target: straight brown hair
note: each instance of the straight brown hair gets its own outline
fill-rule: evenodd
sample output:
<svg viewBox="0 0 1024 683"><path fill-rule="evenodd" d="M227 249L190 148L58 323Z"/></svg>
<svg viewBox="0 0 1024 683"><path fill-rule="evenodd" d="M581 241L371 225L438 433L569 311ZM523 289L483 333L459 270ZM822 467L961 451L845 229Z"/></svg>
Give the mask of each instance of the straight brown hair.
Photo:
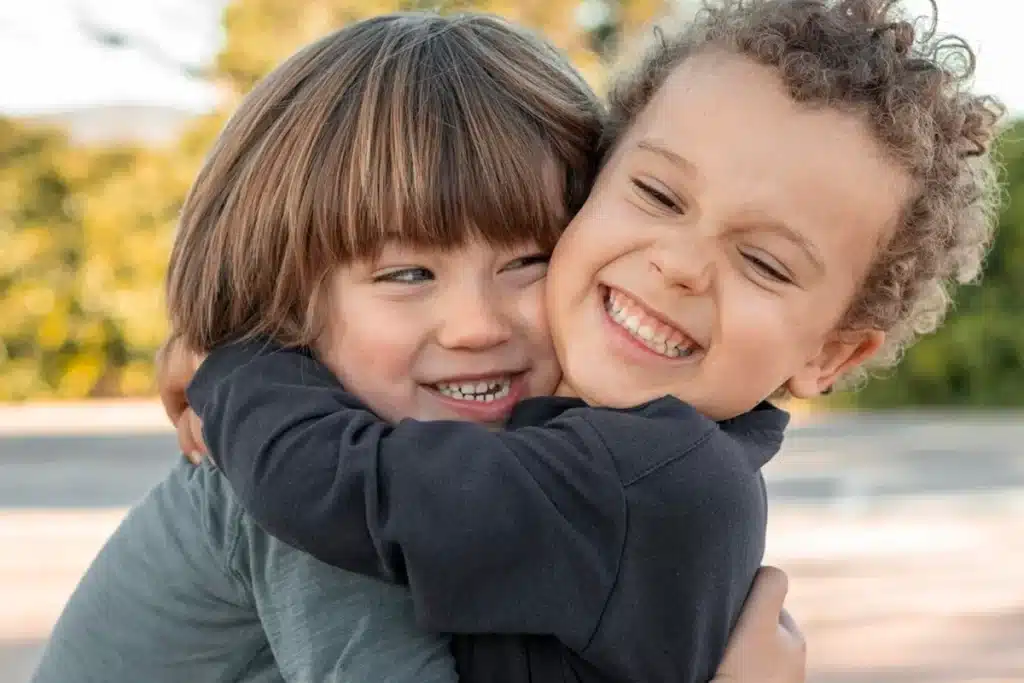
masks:
<svg viewBox="0 0 1024 683"><path fill-rule="evenodd" d="M285 345L311 345L320 331L327 278L339 264L374 255L389 240L422 247L453 248L475 238L503 247L532 240L549 249L586 198L597 165L603 113L597 98L559 52L538 37L497 17L478 14L397 13L356 22L299 51L257 85L226 124L186 198L170 260L166 291L173 335L200 352L239 339L268 336Z"/></svg>

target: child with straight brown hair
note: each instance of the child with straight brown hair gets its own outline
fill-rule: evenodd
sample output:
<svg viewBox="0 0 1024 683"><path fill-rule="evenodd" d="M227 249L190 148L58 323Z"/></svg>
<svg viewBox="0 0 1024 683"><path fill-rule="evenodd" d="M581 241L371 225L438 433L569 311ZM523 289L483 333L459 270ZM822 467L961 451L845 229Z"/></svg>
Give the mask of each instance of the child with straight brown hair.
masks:
<svg viewBox="0 0 1024 683"><path fill-rule="evenodd" d="M704 681L713 673L762 557L766 524L765 493L759 470L781 446L788 417L767 401L781 393L808 399L857 376L872 363L890 365L917 335L934 330L949 307L951 286L976 278L994 226L996 183L989 149L1000 107L968 91L972 52L958 39L937 40L900 14L900 3L877 0L736 0L710 4L692 25L663 33L614 87L603 164L590 195L557 244L547 277L548 313L563 380L558 397L530 399L517 406L504 431L460 422L383 422L371 412L378 402L311 352L261 339L211 349L188 391L211 451L248 511L272 533L336 566L409 585L421 624L454 635L461 671L474 680ZM516 391L522 368L513 363L452 382L424 370L407 388L412 396L491 405ZM347 276L327 270L312 274L336 283ZM405 270L429 271L420 261L406 261Z"/></svg>
<svg viewBox="0 0 1024 683"><path fill-rule="evenodd" d="M170 275L173 325L193 344L216 345L246 334L271 334L290 343L322 342L325 355L387 416L501 422L509 400L478 405L408 391L414 376L459 383L468 375L515 368L519 397L553 391L559 376L543 311L543 280L548 252L590 188L601 127L601 106L561 56L533 35L493 17L398 14L361 21L304 48L249 93L216 142L184 204ZM407 590L329 566L269 536L244 512L222 474L208 463L195 467L184 460L129 513L83 577L54 630L33 680L37 683L111 683L396 681L454 683L457 676L447 637L418 628ZM803 657L776 628L785 583L771 572L753 597L751 612L724 674L755 683L783 670L785 683L800 683ZM345 281L328 283L327 274L339 272Z"/></svg>

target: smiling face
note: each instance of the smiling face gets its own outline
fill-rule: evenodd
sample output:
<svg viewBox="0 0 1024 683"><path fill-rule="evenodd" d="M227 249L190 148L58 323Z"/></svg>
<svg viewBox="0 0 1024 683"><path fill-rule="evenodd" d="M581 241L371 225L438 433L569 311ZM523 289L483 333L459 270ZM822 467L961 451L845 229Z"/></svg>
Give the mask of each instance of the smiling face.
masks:
<svg viewBox="0 0 1024 683"><path fill-rule="evenodd" d="M549 335L544 306L544 280L548 255L532 243L516 248L496 248L476 240L462 247L426 249L386 245L378 257L359 260L338 268L333 280L326 330L316 346L322 359L349 391L360 397L374 412L390 422L406 418L466 420L497 425L504 422L517 400L552 393L560 374Z"/></svg>
<svg viewBox="0 0 1024 683"><path fill-rule="evenodd" d="M553 337L566 380L575 392L593 404L626 407L671 393L717 420L742 414L783 387L800 398L818 394L845 371L867 359L885 339L880 331L836 331L880 245L900 215L910 191L910 180L883 152L860 116L831 109L812 109L792 101L774 70L733 54L711 53L694 55L676 69L621 140L602 171L589 198L556 246L548 279L548 303Z"/></svg>

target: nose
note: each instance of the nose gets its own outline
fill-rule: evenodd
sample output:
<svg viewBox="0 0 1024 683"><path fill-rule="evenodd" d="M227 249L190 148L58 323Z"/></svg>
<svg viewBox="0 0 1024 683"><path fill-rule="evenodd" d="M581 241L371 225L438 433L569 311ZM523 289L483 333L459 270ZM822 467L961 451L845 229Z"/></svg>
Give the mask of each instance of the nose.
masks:
<svg viewBox="0 0 1024 683"><path fill-rule="evenodd" d="M651 268L659 273L673 286L679 287L698 294L706 292L711 286L714 269L714 248L708 238L692 235L688 236L674 235L672 237L661 240L653 247L649 259Z"/></svg>
<svg viewBox="0 0 1024 683"><path fill-rule="evenodd" d="M510 339L512 332L512 326L506 312L500 302L500 294L475 287L466 290L452 293L448 299L438 333L438 342L443 348L469 350L483 350L502 344Z"/></svg>

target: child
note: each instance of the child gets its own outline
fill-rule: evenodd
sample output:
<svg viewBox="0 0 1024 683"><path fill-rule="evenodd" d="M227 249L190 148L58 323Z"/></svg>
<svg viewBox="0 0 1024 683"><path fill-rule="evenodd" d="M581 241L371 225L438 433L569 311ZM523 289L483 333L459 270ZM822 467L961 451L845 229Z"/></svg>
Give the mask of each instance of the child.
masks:
<svg viewBox="0 0 1024 683"><path fill-rule="evenodd" d="M479 680L701 681L711 674L762 555L765 527L764 492L758 470L779 448L787 417L764 401L780 392L808 399L852 375L872 358L888 364L918 334L934 328L948 306L947 283L974 278L991 235L994 186L988 147L999 110L991 101L968 94L947 50L971 57L964 45L923 45L890 1L755 0L710 7L695 24L661 38L613 90L606 158L592 193L555 248L548 277L548 312L564 380L560 398L537 398L519 405L504 432L463 423L382 423L369 412L374 401L346 391L311 355L259 340L214 349L196 374L187 398L202 420L209 448L245 506L270 532L336 566L408 584L421 622L432 630L492 635L473 640L455 636L461 674ZM490 401L516 387L517 375L507 370L460 385L459 400ZM416 390L449 396L456 390L425 375Z"/></svg>
<svg viewBox="0 0 1024 683"><path fill-rule="evenodd" d="M175 295L186 282L196 289L175 300L174 311L210 332L210 344L252 322L305 311L313 296L297 290L309 270L337 266L351 278L322 311L348 315L333 342L323 337L336 368L393 419L445 417L499 422L499 411L451 402L419 402L403 390L419 372L450 379L503 366L524 370L523 395L550 393L559 377L542 310L544 255L587 193L601 120L598 104L573 71L550 47L500 20L479 16L452 18L413 14L384 16L353 25L299 52L249 94L221 135L186 202L171 275ZM34 678L37 683L124 682L432 681L454 683L456 675L446 638L416 628L407 591L323 564L267 535L243 512L219 471L182 462L127 517L88 570L59 620ZM802 652L788 649L773 627L785 587L770 573L723 673L756 681L779 672L778 656L794 671L781 679L798 683ZM281 296L255 300L253 309L220 298L220 277L242 277L233 267L251 257L263 259L264 268L244 271L243 290L253 295L272 285ZM365 273L356 262L364 249L395 259L396 244L415 263L429 262L430 272L397 262L383 272ZM283 335L304 333L298 324L280 329ZM438 341L423 337L437 328Z"/></svg>

